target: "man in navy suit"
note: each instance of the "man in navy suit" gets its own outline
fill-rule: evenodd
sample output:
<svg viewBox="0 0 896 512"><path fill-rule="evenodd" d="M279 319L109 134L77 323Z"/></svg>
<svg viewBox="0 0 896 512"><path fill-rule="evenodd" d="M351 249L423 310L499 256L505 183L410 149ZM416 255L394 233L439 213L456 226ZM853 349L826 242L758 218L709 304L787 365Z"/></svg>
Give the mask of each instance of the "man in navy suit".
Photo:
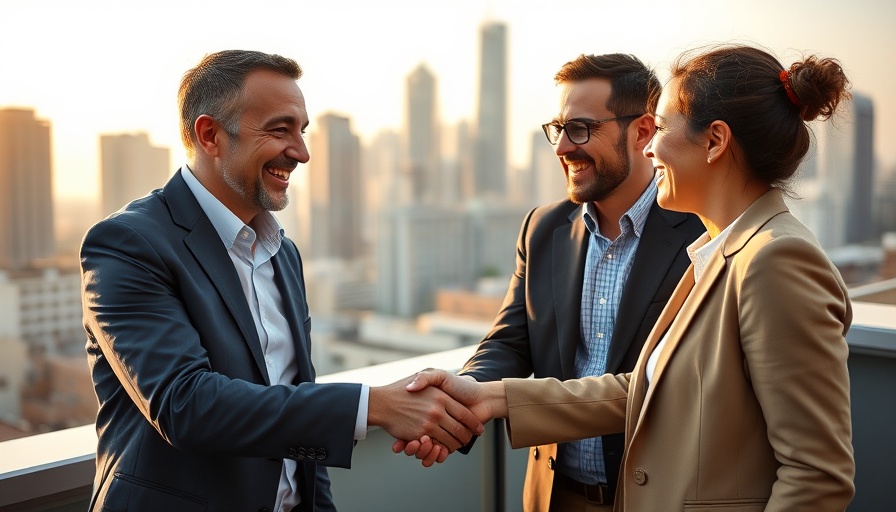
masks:
<svg viewBox="0 0 896 512"><path fill-rule="evenodd" d="M354 384L316 384L310 356L311 321L305 294L301 257L270 211L285 208L290 172L310 158L303 137L308 120L303 96L296 82L302 71L292 59L251 51L226 51L209 55L184 75L179 92L182 137L189 160L162 189L132 203L88 230L81 251L83 297L88 359L99 403L97 465L91 509L164 511L217 510L334 510L325 466L349 467L354 442L364 437L368 425L379 425L400 440L426 435L457 449L483 428L474 415L438 390L421 398L404 390L405 380L381 388Z"/></svg>

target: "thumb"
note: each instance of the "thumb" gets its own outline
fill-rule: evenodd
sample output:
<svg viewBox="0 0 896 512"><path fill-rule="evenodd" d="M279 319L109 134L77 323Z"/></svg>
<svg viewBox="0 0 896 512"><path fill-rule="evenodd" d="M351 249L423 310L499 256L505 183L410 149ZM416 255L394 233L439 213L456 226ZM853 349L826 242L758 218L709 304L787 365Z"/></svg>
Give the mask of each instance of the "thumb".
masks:
<svg viewBox="0 0 896 512"><path fill-rule="evenodd" d="M416 374L414 378L406 387L408 391L413 392L422 390L430 386L438 386L444 383L446 372L443 370L427 369Z"/></svg>

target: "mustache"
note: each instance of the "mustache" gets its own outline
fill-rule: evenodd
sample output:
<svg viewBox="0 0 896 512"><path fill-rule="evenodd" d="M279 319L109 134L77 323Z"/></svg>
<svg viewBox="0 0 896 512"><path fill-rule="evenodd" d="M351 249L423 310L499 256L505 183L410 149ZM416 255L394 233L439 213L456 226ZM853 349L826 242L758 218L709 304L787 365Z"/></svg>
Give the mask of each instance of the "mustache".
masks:
<svg viewBox="0 0 896 512"><path fill-rule="evenodd" d="M577 147L577 149L563 156L564 162L569 163L579 161L589 161L593 163L595 161L583 150Z"/></svg>
<svg viewBox="0 0 896 512"><path fill-rule="evenodd" d="M269 167L283 169L290 171L290 172L294 170L300 162L298 160L287 157L282 155L277 158L266 163L266 166Z"/></svg>

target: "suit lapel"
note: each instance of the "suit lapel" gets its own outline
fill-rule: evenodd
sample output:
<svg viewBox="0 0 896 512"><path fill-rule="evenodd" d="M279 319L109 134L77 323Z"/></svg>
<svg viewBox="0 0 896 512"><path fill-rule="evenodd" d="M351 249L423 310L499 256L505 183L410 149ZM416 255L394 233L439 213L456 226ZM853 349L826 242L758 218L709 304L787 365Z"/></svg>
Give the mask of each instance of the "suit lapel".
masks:
<svg viewBox="0 0 896 512"><path fill-rule="evenodd" d="M650 335L645 349L641 354L637 366L640 375L635 384L634 400L643 397L643 401L633 402L631 411L639 411L633 430L628 433L634 435L646 413L655 390L660 386L666 369L678 346L693 323L694 316L708 301L707 297L715 285L724 275L727 269L727 259L742 249L761 227L773 217L787 210L780 191L773 189L752 203L734 224L731 231L726 239L709 260L699 283L694 283L693 264L686 272ZM650 387L646 389L646 364L649 357L660 341L668 327L668 339L658 357Z"/></svg>
<svg viewBox="0 0 896 512"><path fill-rule="evenodd" d="M164 193L174 222L189 231L183 241L216 290L239 327L241 333L266 384L270 384L257 331L236 271L219 235L203 211L181 176L177 173L165 186Z"/></svg>
<svg viewBox="0 0 896 512"><path fill-rule="evenodd" d="M281 294L284 311L294 342L298 367L297 381L302 382L314 381L314 374L310 359L306 356L310 353L310 341L306 335L304 327L305 312L300 307L308 304L303 291L298 284L302 281L297 259L291 257L292 246L284 239L280 249L272 260L275 276L275 282Z"/></svg>
<svg viewBox="0 0 896 512"><path fill-rule="evenodd" d="M554 231L552 249L552 290L555 315L557 320L558 352L563 379L574 378L574 366L575 356L580 337L581 302L585 262L588 243L588 232L580 215L581 209L576 207L569 215L570 223L561 226Z"/></svg>
<svg viewBox="0 0 896 512"><path fill-rule="evenodd" d="M663 214L659 206L654 202L646 221L628 279L621 297L611 345L608 352L606 368L606 372L616 372L623 359L634 341L635 336L643 322L650 304L655 300L656 294L686 239ZM686 218L683 214L672 212L664 212L679 222Z"/></svg>

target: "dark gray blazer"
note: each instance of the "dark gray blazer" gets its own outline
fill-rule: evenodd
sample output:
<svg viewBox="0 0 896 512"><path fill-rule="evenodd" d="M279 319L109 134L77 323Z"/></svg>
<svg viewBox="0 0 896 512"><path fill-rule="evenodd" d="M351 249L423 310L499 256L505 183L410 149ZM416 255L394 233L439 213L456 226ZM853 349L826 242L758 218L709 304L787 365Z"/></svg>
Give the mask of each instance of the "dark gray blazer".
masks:
<svg viewBox="0 0 896 512"><path fill-rule="evenodd" d="M293 386L270 386L256 329L236 272L218 234L178 172L162 189L134 202L88 230L81 249L83 300L88 360L99 402L97 464L91 510L189 511L194 510L273 510L283 458L299 460L297 475L302 501L298 511L334 510L325 466L349 467L361 385L353 384L316 384L310 354L310 320L303 279L302 261L294 244L285 238L273 262L277 285L282 295L298 358L299 373Z"/></svg>
<svg viewBox="0 0 896 512"><path fill-rule="evenodd" d="M581 206L566 200L533 209L523 221L516 249L516 266L503 305L494 322L493 327L461 371L482 382L505 378L552 377L563 380L574 378L574 360L580 337L580 309L589 233L581 216ZM662 209L655 202L649 212L628 280L622 294L606 366L607 373L627 372L633 369L647 336L690 262L685 248L706 230L696 216ZM608 483L614 492L623 449L623 435L603 437Z"/></svg>

